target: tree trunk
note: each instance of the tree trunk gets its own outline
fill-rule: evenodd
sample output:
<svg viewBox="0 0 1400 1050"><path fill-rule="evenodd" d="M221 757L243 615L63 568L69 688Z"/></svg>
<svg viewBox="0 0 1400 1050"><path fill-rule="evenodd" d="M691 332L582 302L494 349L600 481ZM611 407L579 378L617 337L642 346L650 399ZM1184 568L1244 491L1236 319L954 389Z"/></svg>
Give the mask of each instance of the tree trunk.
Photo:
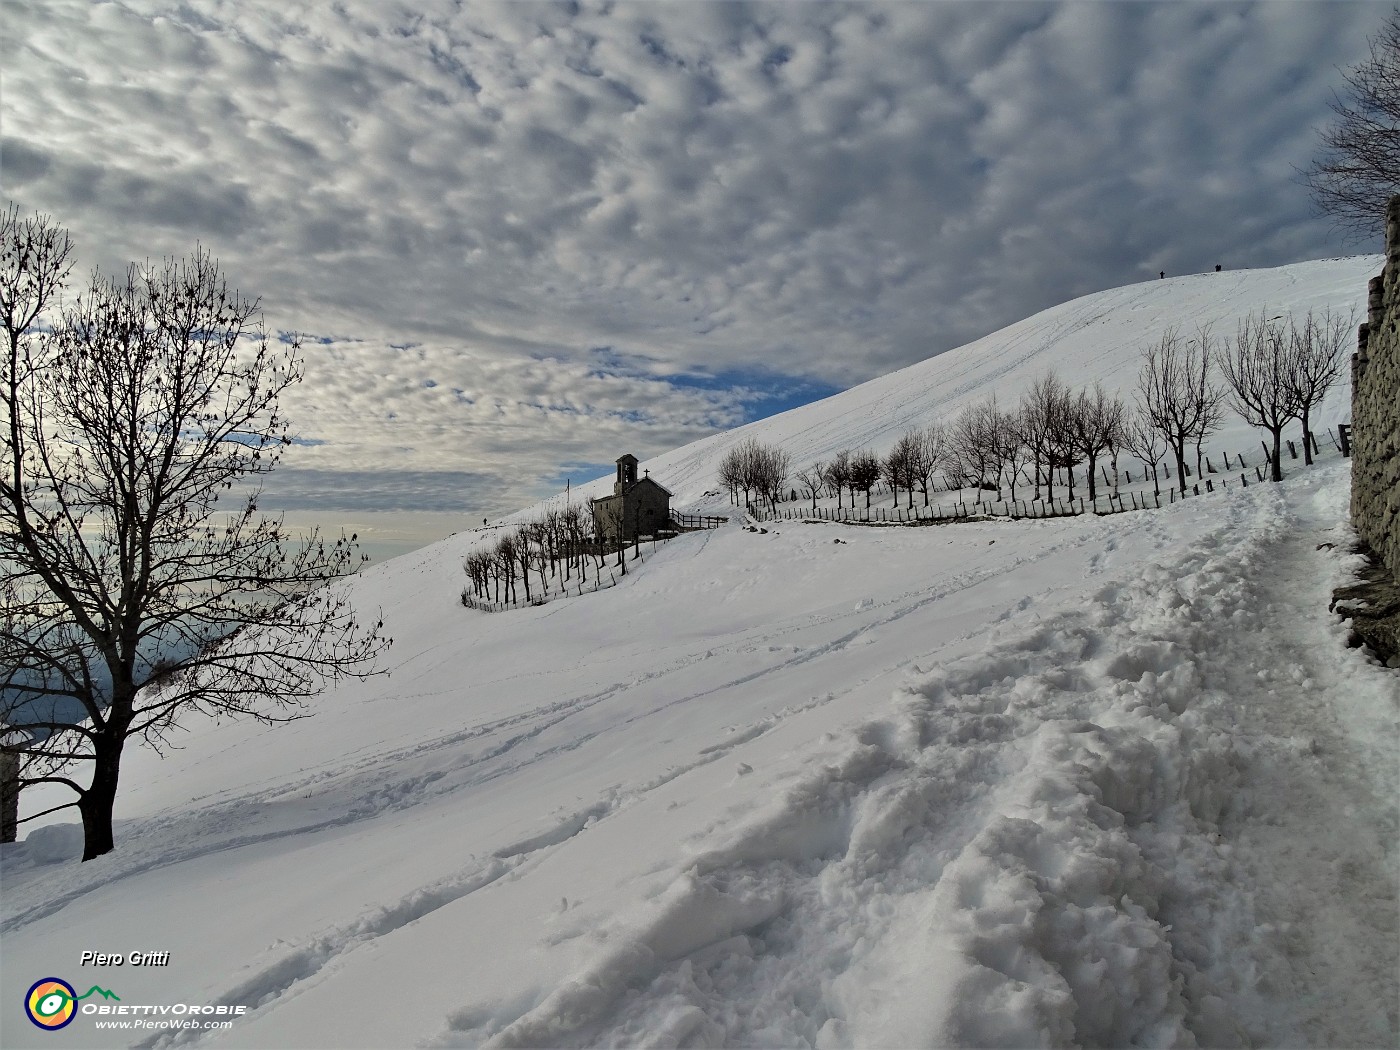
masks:
<svg viewBox="0 0 1400 1050"><path fill-rule="evenodd" d="M113 809L118 786L120 762L124 741L120 738L114 740L102 735L95 743L93 779L90 788L79 797L78 806L84 827L84 848L82 861L87 861L111 852L114 847L113 824Z"/></svg>
<svg viewBox="0 0 1400 1050"><path fill-rule="evenodd" d="M1281 482L1283 478L1281 468L1281 440L1282 427L1271 432L1273 442L1271 456L1271 481L1276 482Z"/></svg>
<svg viewBox="0 0 1400 1050"><path fill-rule="evenodd" d="M1309 422L1310 413L1308 407L1304 406L1301 413L1301 422L1303 433L1303 440L1305 456L1305 465L1313 465L1313 442Z"/></svg>

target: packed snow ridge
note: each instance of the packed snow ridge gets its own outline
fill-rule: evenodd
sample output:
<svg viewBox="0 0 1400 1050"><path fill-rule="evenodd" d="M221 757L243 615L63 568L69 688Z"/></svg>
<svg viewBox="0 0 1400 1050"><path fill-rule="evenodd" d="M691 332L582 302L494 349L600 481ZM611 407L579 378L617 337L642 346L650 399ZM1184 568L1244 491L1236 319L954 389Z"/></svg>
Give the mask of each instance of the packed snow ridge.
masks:
<svg viewBox="0 0 1400 1050"><path fill-rule="evenodd" d="M496 616L460 607L461 557L490 533L468 533L370 570L354 583L356 601L382 608L395 639L391 677L331 690L307 719L282 727L194 723L173 755L130 754L114 853L80 866L75 825L51 823L4 850L0 1036L7 1047L51 1044L21 1013L25 988L43 976L90 984L81 951L169 950L170 967L106 969L99 978L126 1002L246 1004L230 1031L111 1031L81 1015L62 1035L68 1045L349 1046L1394 1046L1400 1033L1397 863L1400 678L1355 648L1327 604L1331 589L1353 575L1346 462L1326 457L1288 479L1124 515L897 529L780 521L762 535L732 525L665 543L613 588ZM1129 389L1144 345L1170 324L1224 328L1251 310L1358 309L1376 258L1160 281L1091 296L832 399L678 450L645 465L697 509L726 448L749 434L786 446L799 464L844 447L886 448L901 433L995 390L1008 401L1049 366L1068 381ZM1240 427L1219 436L1224 449L1255 447L1253 434ZM1344 389L1324 408L1323 426L1346 419Z"/></svg>

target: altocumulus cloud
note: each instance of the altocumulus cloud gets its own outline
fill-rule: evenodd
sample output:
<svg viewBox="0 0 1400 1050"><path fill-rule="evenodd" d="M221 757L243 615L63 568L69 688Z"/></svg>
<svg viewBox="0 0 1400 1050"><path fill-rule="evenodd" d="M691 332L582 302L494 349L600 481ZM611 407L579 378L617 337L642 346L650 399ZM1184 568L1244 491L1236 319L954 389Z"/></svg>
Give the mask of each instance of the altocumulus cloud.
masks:
<svg viewBox="0 0 1400 1050"><path fill-rule="evenodd" d="M1285 263L1338 250L1298 184L1341 67L1357 61L1388 3L480 4L141 2L92 4L7 0L0 161L7 196L69 225L89 261L105 266L210 246L241 288L264 294L274 324L336 335L307 345L308 377L291 408L306 439L289 461L324 505L468 506L496 514L540 495L565 463L603 462L625 447L644 455L934 354L1073 295L1170 272Z"/></svg>

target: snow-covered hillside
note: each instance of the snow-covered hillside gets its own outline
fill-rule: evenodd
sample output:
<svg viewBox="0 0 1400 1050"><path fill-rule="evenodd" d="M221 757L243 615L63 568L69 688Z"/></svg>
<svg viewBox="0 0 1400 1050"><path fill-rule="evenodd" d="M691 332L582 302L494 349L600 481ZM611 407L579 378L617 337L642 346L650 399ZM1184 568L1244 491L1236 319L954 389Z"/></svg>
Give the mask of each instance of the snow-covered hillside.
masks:
<svg viewBox="0 0 1400 1050"><path fill-rule="evenodd" d="M198 1045L253 1047L513 1046L1394 1045L1400 1032L1397 863L1400 678L1345 645L1346 628L1326 610L1330 589L1349 575L1346 465L1334 458L1280 486L1256 485L1152 511L1115 516L883 529L784 522L762 534L732 526L663 544L615 588L498 616L462 609L460 558L479 536L466 533L370 570L354 584L357 601L382 608L395 640L389 677L332 689L306 719L284 727L190 722L179 752L128 751L114 854L78 865L75 825L53 824L2 850L0 1045ZM1129 386L1142 344L1166 323L1228 325L1249 309L1359 306L1376 258L1157 282L1080 299L950 354L747 429L807 459L843 446L886 446L905 428L993 390L1009 399L1049 365L1070 381ZM104 1021L168 1022L173 1014L82 1014L59 1034L39 1031L23 1014L26 988L50 975L119 995L82 1006L201 1004L248 1008L226 1032L97 1028ZM737 435L721 435L647 464L689 502L712 486L715 462ZM83 951L171 953L166 967L79 965Z"/></svg>
<svg viewBox="0 0 1400 1050"><path fill-rule="evenodd" d="M1052 369L1074 389L1097 382L1131 400L1144 350L1174 326L1185 338L1207 325L1217 340L1234 336L1240 318L1265 310L1270 318L1326 310L1364 320L1367 281L1381 270L1382 256L1362 256L1302 263L1272 269L1213 272L1131 285L1091 294L1034 315L977 341L811 404L685 446L640 464L674 491L682 504L703 502L705 492L717 489L716 469L726 450L749 437L785 448L799 468L842 449L868 448L882 454L908 429L953 417L960 409L994 392L1003 406L1013 405L1037 377ZM1258 448L1258 435L1232 416L1212 442L1217 449L1238 451ZM1323 427L1350 419L1350 373L1328 398L1317 424ZM610 476L574 492L595 497L611 491Z"/></svg>

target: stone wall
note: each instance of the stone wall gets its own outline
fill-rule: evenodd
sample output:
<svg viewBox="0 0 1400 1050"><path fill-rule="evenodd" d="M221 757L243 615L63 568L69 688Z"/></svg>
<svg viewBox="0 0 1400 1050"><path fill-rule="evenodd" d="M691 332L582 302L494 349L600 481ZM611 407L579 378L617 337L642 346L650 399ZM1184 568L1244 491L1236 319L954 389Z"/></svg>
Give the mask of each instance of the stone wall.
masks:
<svg viewBox="0 0 1400 1050"><path fill-rule="evenodd" d="M1386 215L1386 261L1382 273L1370 282L1367 322L1360 327L1357 353L1353 359L1352 441L1353 447L1351 513L1353 525L1362 540L1370 546L1393 575L1400 579L1400 195L1389 200Z"/></svg>

